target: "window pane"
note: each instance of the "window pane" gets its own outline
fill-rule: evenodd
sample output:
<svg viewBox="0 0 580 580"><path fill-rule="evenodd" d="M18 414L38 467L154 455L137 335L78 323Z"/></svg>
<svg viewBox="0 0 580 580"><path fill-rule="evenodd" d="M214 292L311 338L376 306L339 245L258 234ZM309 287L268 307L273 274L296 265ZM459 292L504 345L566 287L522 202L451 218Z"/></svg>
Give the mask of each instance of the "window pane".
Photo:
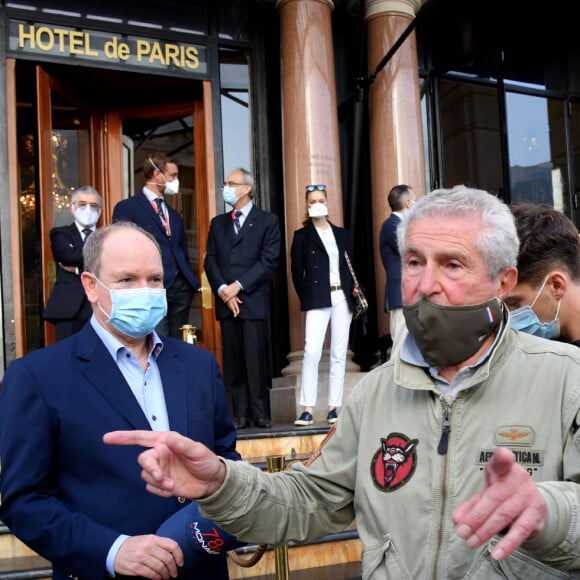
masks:
<svg viewBox="0 0 580 580"><path fill-rule="evenodd" d="M511 200L547 204L569 215L569 200L563 110L563 102L559 100L507 92L506 99L509 157L510 163Z"/></svg>
<svg viewBox="0 0 580 580"><path fill-rule="evenodd" d="M494 192L502 192L503 179L499 116L496 88L446 81L440 81L439 88L441 119L443 178L443 187L451 187L458 184L463 184Z"/></svg>
<svg viewBox="0 0 580 580"><path fill-rule="evenodd" d="M220 50L221 101L223 150L224 166L224 179L233 168L242 167L252 171L251 162L252 149L251 142L251 127L249 93L249 70L247 54L243 51Z"/></svg>

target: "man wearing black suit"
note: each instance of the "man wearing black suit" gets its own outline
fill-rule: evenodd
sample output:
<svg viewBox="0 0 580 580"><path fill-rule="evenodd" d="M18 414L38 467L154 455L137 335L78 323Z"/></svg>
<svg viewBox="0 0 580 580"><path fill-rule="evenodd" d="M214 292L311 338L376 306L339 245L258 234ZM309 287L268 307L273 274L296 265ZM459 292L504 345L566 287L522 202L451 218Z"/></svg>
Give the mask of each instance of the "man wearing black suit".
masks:
<svg viewBox="0 0 580 580"><path fill-rule="evenodd" d="M390 316L390 332L394 351L406 327L402 308L401 285L401 259L398 247L397 236L397 228L401 220L401 216L415 201L415 197L409 185L401 184L393 187L389 193L388 200L392 213L383 223L380 232L379 243L382 262L386 273L386 281L384 309Z"/></svg>
<svg viewBox="0 0 580 580"><path fill-rule="evenodd" d="M147 157L143 165L143 173L146 180L145 187L133 197L117 202L113 212L113 221L132 221L154 236L161 249L168 308L167 315L159 324L156 329L159 334L179 338L183 337L180 327L188 323L190 306L194 296L199 288L199 282L190 265L185 227L182 219L178 212L165 203L164 195L175 195L179 192L178 164L163 153L155 153Z"/></svg>
<svg viewBox="0 0 580 580"><path fill-rule="evenodd" d="M56 270L56 281L43 314L43 319L55 324L56 341L64 339L80 330L90 316L92 311L81 282L80 276L83 271L83 249L84 241L95 229L102 210L102 198L98 191L90 186L83 186L74 191L71 201L71 211L75 217L72 224L52 228L50 232L51 248Z"/></svg>
<svg viewBox="0 0 580 580"><path fill-rule="evenodd" d="M269 307L270 282L278 263L280 252L280 230L277 216L258 208L253 203L253 177L246 169L239 168L229 173L223 188L223 201L233 207L233 211L216 216L212 219L208 236L204 268L216 299L216 319L220 321L223 345L224 382L231 394L235 426L240 429L247 427L250 419L260 428L271 427L269 415L269 386L270 378L268 354L267 322Z"/></svg>

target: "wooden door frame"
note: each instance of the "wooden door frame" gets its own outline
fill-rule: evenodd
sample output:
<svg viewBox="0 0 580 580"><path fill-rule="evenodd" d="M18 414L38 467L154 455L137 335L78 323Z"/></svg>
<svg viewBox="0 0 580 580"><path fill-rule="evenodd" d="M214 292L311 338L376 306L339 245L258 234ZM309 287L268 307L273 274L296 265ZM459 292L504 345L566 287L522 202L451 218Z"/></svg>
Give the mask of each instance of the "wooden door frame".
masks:
<svg viewBox="0 0 580 580"><path fill-rule="evenodd" d="M107 173L105 177L108 194L108 207L104 208L106 222L111 223L113 206L123 199L122 134L122 119L127 118L144 118L158 116L169 111L176 116L193 115L193 141L195 165L195 191L197 207L197 229L199 244L198 262L200 266L199 276L200 280L202 326L203 330L203 346L215 355L221 367L222 363L221 335L219 325L215 319L213 295L203 271L203 266L210 220L216 214L215 197L211 192L215 192L215 160L214 156L211 87L211 83L203 81L202 100L175 104L109 109L107 117L107 130L105 136L105 150Z"/></svg>
<svg viewBox="0 0 580 580"><path fill-rule="evenodd" d="M49 263L54 261L50 241L50 231L54 224L54 213L52 204L44 204L52 188L52 91L58 94L76 107L89 115L89 125L90 159L88 163L87 174L91 176L89 184L95 187L105 197L103 176L105 172L103 165L104 156L102 152L104 144L103 135L106 122L104 113L79 98L73 89L57 80L44 70L41 65L36 65L36 72L38 147L38 174L40 209L41 253L43 295L43 306L46 306L51 290L49 286ZM55 343L55 330L54 325L44 321L44 345ZM71 213L71 222L73 217Z"/></svg>

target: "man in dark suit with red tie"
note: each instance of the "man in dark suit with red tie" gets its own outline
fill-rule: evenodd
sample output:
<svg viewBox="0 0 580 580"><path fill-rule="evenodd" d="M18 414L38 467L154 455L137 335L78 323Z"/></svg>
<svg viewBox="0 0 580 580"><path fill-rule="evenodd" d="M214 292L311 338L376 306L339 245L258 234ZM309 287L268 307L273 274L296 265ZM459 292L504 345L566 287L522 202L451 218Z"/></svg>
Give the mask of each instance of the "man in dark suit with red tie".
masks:
<svg viewBox="0 0 580 580"><path fill-rule="evenodd" d="M216 319L220 321L223 345L224 382L231 395L235 426L239 429L249 426L251 420L256 427L265 428L270 427L269 398L270 381L267 322L269 310L270 283L279 260L281 235L277 216L256 207L253 201L254 177L245 169L239 168L229 173L223 188L223 196L225 203L233 207L232 211L217 216L212 219L208 236L205 261L205 270L216 299Z"/></svg>
<svg viewBox="0 0 580 580"><path fill-rule="evenodd" d="M181 215L164 201L164 195L176 195L179 191L178 166L176 161L161 153L154 153L147 157L143 165L143 172L146 182L142 190L132 197L118 202L113 210L113 221L130 221L136 223L155 237L161 250L164 274L164 286L167 292L167 315L156 328L157 334L182 338L181 327L189 322L189 312L192 300L199 287L199 282L190 265L185 227Z"/></svg>
<svg viewBox="0 0 580 580"><path fill-rule="evenodd" d="M71 211L75 218L72 224L52 228L50 232L51 248L56 270L56 281L43 313L43 319L55 325L56 341L64 339L80 330L91 315L91 307L86 297L80 278L83 271L83 244L87 236L94 231L102 210L102 198L98 191L90 186L84 186L75 190L71 199Z"/></svg>

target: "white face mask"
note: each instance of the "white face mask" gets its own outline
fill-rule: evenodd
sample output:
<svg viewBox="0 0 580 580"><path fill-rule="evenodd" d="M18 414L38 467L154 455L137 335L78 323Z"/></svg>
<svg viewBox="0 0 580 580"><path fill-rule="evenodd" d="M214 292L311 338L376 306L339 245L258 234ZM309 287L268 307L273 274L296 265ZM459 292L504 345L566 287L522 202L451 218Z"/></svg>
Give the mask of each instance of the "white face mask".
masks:
<svg viewBox="0 0 580 580"><path fill-rule="evenodd" d="M73 204L73 209L75 221L85 228L92 228L97 222L101 214L101 209L97 210L93 209L90 205L86 205L75 209Z"/></svg>
<svg viewBox="0 0 580 580"><path fill-rule="evenodd" d="M180 179L176 178L174 180L170 181L166 180L165 185L164 194L167 195L175 195L179 193L179 180Z"/></svg>
<svg viewBox="0 0 580 580"><path fill-rule="evenodd" d="M308 215L312 218L323 217L328 215L328 209L326 205L322 203L318 202L309 206L308 211Z"/></svg>

